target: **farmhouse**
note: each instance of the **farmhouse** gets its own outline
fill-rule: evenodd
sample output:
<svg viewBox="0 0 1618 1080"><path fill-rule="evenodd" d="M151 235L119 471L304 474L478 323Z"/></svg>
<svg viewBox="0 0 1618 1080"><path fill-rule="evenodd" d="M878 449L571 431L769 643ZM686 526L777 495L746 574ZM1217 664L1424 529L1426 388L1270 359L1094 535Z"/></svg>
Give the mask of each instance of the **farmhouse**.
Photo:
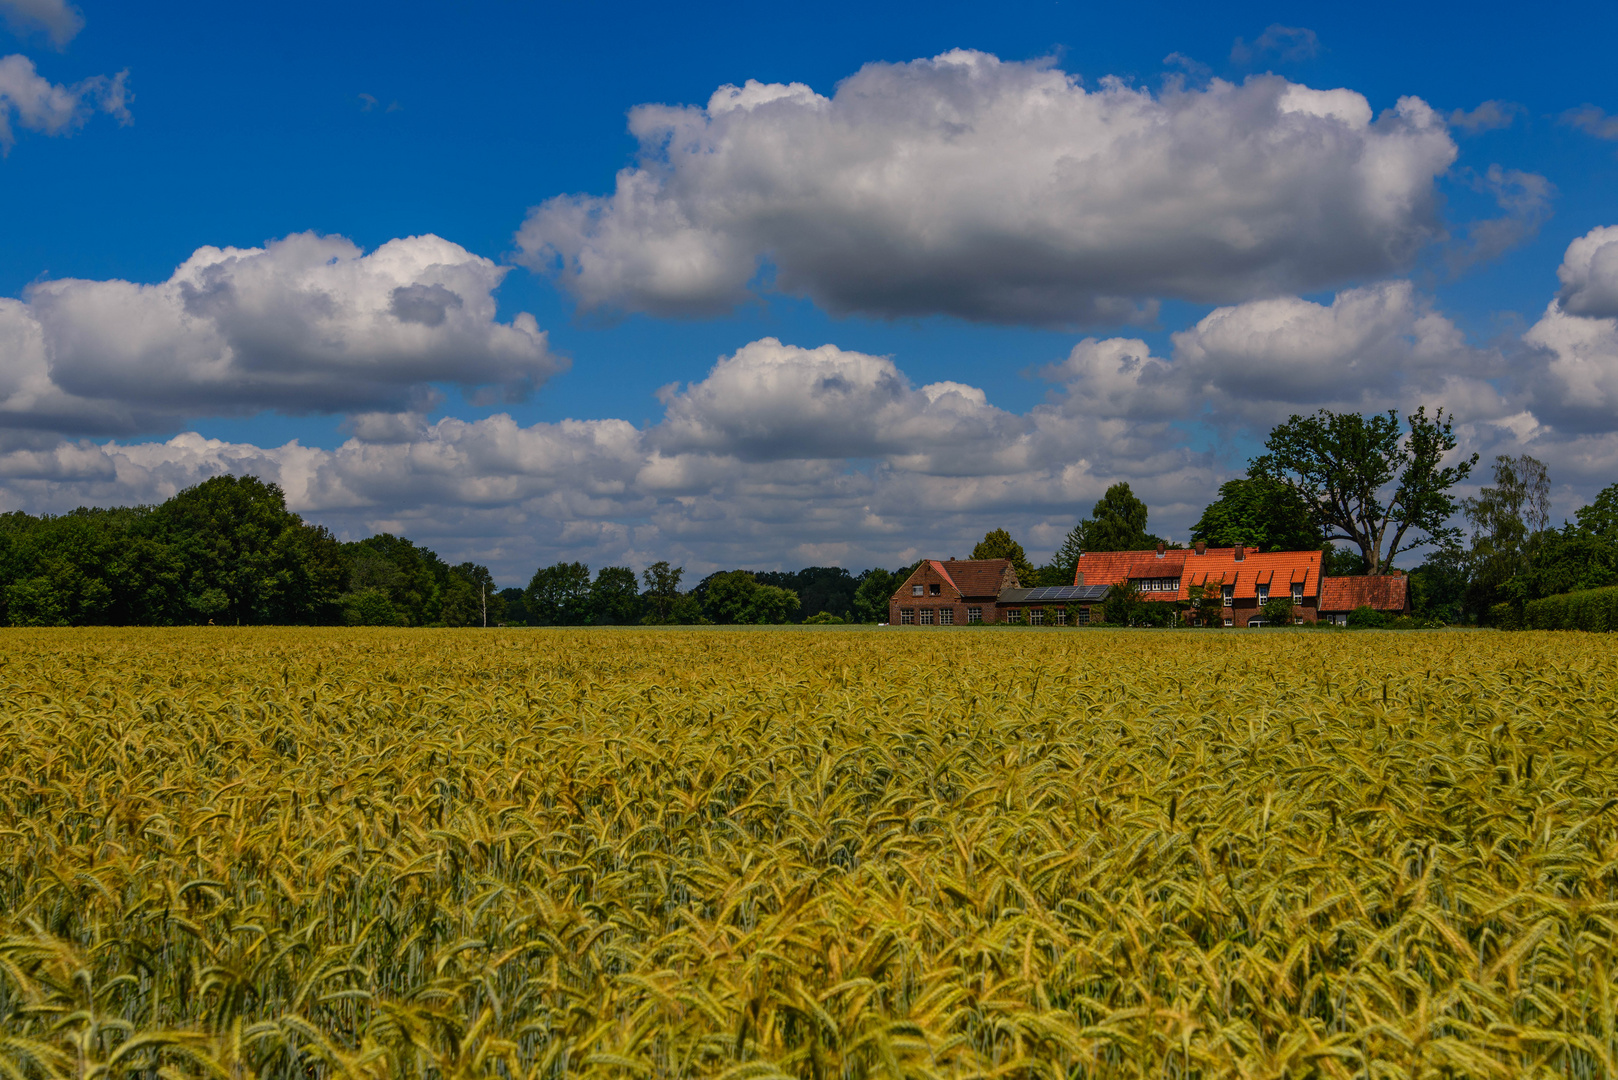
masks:
<svg viewBox="0 0 1618 1080"><path fill-rule="evenodd" d="M1134 583L1143 601L1177 602L1182 608L1189 605L1193 589L1216 590L1220 596L1223 626L1264 626L1261 608L1267 600L1284 598L1291 602L1293 622L1317 622L1322 579L1321 551L1259 552L1240 546L1210 549L1200 542L1190 549L1168 549L1160 543L1156 550L1084 553L1078 561L1075 584L1110 587L1127 581Z"/></svg>
<svg viewBox="0 0 1618 1080"><path fill-rule="evenodd" d="M1259 552L1240 546L1212 549L1201 543L1189 549L1170 549L1160 543L1155 550L1083 553L1078 561L1073 585L1024 588L1009 559L924 561L890 599L889 622L894 625L958 625L999 622L1032 625L1081 625L1104 621L1103 602L1113 586L1131 582L1142 601L1174 604L1181 613L1191 610L1193 593L1219 597L1217 620L1229 627L1265 626L1263 605L1274 598L1290 601L1292 622L1309 624L1365 604L1394 614L1408 610L1407 582L1403 577L1324 579L1321 551Z"/></svg>
<svg viewBox="0 0 1618 1080"><path fill-rule="evenodd" d="M1368 607L1387 616L1409 615L1411 608L1409 578L1396 572L1387 575L1372 576L1327 578L1323 584L1319 605L1319 618L1337 625L1346 625L1349 614L1360 607Z"/></svg>

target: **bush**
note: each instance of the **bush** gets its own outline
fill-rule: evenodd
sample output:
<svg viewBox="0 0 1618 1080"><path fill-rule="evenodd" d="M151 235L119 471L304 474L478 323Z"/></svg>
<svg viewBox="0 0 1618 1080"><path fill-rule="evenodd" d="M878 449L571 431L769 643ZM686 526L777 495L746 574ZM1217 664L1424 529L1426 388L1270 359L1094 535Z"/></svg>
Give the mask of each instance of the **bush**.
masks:
<svg viewBox="0 0 1618 1080"><path fill-rule="evenodd" d="M1386 628L1388 621L1387 616L1367 605L1362 605L1349 613L1347 623L1349 627L1363 629L1375 629Z"/></svg>
<svg viewBox="0 0 1618 1080"><path fill-rule="evenodd" d="M1594 632L1609 632L1618 629L1618 587L1607 587L1560 594L1529 602L1523 609L1521 622L1512 628L1555 630L1567 629Z"/></svg>
<svg viewBox="0 0 1618 1080"><path fill-rule="evenodd" d="M1292 624L1293 616L1293 606L1289 598L1283 597L1277 597L1266 600L1260 607L1260 614L1267 626L1288 626Z"/></svg>
<svg viewBox="0 0 1618 1080"><path fill-rule="evenodd" d="M809 625L841 625L845 623L844 619L827 611L822 610L804 619L802 624Z"/></svg>
<svg viewBox="0 0 1618 1080"><path fill-rule="evenodd" d="M1522 614L1514 603L1504 602L1492 605L1489 609L1487 625L1504 630L1519 630L1523 628Z"/></svg>

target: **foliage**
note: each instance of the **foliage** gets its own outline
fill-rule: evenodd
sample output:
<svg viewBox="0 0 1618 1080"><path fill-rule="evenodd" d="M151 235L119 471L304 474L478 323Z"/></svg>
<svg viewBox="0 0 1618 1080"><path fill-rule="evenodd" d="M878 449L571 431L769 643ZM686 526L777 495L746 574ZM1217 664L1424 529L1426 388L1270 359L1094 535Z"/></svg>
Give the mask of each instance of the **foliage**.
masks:
<svg viewBox="0 0 1618 1080"><path fill-rule="evenodd" d="M1466 553L1454 546L1432 552L1425 562L1408 574L1412 614L1420 619L1448 624L1463 622L1465 610L1465 598L1469 580Z"/></svg>
<svg viewBox="0 0 1618 1080"><path fill-rule="evenodd" d="M598 571L590 590L589 598L591 621L599 625L630 625L639 621L642 607L638 580L633 570L627 567L605 567Z"/></svg>
<svg viewBox="0 0 1618 1080"><path fill-rule="evenodd" d="M822 610L804 619L803 624L808 625L840 625L845 624L845 619Z"/></svg>
<svg viewBox="0 0 1618 1080"><path fill-rule="evenodd" d="M1347 624L1350 628L1365 629L1378 629L1386 627L1389 621L1387 615L1367 605L1361 605L1349 613L1347 617Z"/></svg>
<svg viewBox="0 0 1618 1080"><path fill-rule="evenodd" d="M1366 574L1366 565L1362 554L1357 550L1329 545L1322 549L1322 572L1324 576L1338 577L1359 576Z"/></svg>
<svg viewBox="0 0 1618 1080"><path fill-rule="evenodd" d="M685 598L678 587L685 571L682 567L673 567L669 562L660 560L650 565L642 574L643 589L642 598L644 614L641 621L649 626L691 621L688 617L695 602Z"/></svg>
<svg viewBox="0 0 1618 1080"><path fill-rule="evenodd" d="M1240 544L1262 552L1316 550L1324 545L1324 534L1314 519L1310 505L1287 483L1265 476L1232 479L1220 486L1216 501L1208 505L1191 531L1190 538L1217 547L1233 547Z"/></svg>
<svg viewBox="0 0 1618 1080"><path fill-rule="evenodd" d="M1618 482L1602 490L1590 504L1579 509L1575 515L1579 531L1589 534L1610 544L1618 544Z"/></svg>
<svg viewBox="0 0 1618 1080"><path fill-rule="evenodd" d="M1127 482L1112 484L1092 508L1091 517L1080 521L1070 532L1054 558L1053 564L1075 568L1080 554L1085 551L1097 552L1139 550L1155 547L1160 538L1147 532L1148 509L1145 503L1135 496ZM1071 584L1071 573L1066 583Z"/></svg>
<svg viewBox="0 0 1618 1080"><path fill-rule="evenodd" d="M1294 611L1290 598L1286 596L1276 596L1268 599L1261 604L1259 610L1260 616L1268 626L1292 626Z"/></svg>
<svg viewBox="0 0 1618 1080"><path fill-rule="evenodd" d="M893 594L913 572L914 567L906 567L892 572L879 568L872 568L861 575L854 595L852 607L853 621L865 623L882 623L887 621L889 613L889 601Z"/></svg>
<svg viewBox="0 0 1618 1080"><path fill-rule="evenodd" d="M1005 529L993 529L974 547L970 559L1007 559L1011 562L1021 584L1025 587L1036 579L1037 572L1028 559L1022 546L1012 538Z"/></svg>
<svg viewBox="0 0 1618 1080"><path fill-rule="evenodd" d="M861 579L854 578L846 568L817 566L794 571L754 571L755 579L762 585L772 586L792 592L799 597L798 615L806 621L808 617L821 612L826 612L846 619L852 614L857 590ZM884 599L883 611L885 616L887 606Z"/></svg>
<svg viewBox="0 0 1618 1080"><path fill-rule="evenodd" d="M1138 624L1148 604L1142 600L1140 590L1136 582L1129 580L1123 580L1110 587L1103 601L1102 606L1105 622L1117 626L1133 626Z"/></svg>
<svg viewBox="0 0 1618 1080"><path fill-rule="evenodd" d="M1192 613L1192 617L1196 624L1205 627L1222 626L1224 609L1220 582L1212 582L1202 585L1191 585L1187 587L1188 599L1187 606Z"/></svg>
<svg viewBox="0 0 1618 1080"><path fill-rule="evenodd" d="M580 626L592 622L591 578L588 566L580 562L559 562L535 571L525 593L525 605L531 625Z"/></svg>
<svg viewBox="0 0 1618 1080"><path fill-rule="evenodd" d="M1522 609L1521 627L1538 630L1579 630L1595 632L1610 632L1618 629L1618 587L1582 590L1543 598L1527 602ZM1519 627L1507 624L1501 628L1514 629Z"/></svg>
<svg viewBox="0 0 1618 1080"><path fill-rule="evenodd" d="M1493 465L1494 486L1483 486L1476 497L1462 500L1461 509L1472 528L1472 544L1469 557L1468 606L1475 611L1484 610L1506 598L1520 602L1520 598L1512 595L1512 580L1528 569L1533 548L1548 523L1550 482L1544 464L1526 455L1516 458L1500 454Z"/></svg>
<svg viewBox="0 0 1618 1080"><path fill-rule="evenodd" d="M251 630L7 632L0 822L8 837L0 921L0 992L8 1073L22 1079L354 1078L895 1077L1598 1077L1617 1071L1618 934L1603 911L1618 839L1616 721L1618 656L1605 641L1571 636L1202 635L1176 663L1142 664L1153 639L1121 631L1086 636L1082 664L1061 635L771 635L574 631L400 633Z"/></svg>
<svg viewBox="0 0 1618 1080"><path fill-rule="evenodd" d="M1343 540L1359 548L1368 574L1386 573L1399 553L1421 545L1443 546L1454 541L1460 532L1447 524L1457 505L1449 490L1468 476L1478 456L1449 467L1440 463L1457 444L1451 422L1440 408L1430 419L1422 406L1407 418L1409 433L1402 429L1396 412L1367 417L1322 410L1312 417L1295 416L1273 429L1265 445L1267 453L1249 463L1249 475L1285 482L1309 505L1328 542Z"/></svg>
<svg viewBox="0 0 1618 1080"><path fill-rule="evenodd" d="M525 590L517 587L508 587L500 591L504 621L506 625L520 626L527 624L528 616L526 608Z"/></svg>
<svg viewBox="0 0 1618 1080"><path fill-rule="evenodd" d="M737 570L714 574L705 579L700 592L703 616L717 624L771 624L784 622L800 607L796 593L774 586L760 584L752 572Z"/></svg>

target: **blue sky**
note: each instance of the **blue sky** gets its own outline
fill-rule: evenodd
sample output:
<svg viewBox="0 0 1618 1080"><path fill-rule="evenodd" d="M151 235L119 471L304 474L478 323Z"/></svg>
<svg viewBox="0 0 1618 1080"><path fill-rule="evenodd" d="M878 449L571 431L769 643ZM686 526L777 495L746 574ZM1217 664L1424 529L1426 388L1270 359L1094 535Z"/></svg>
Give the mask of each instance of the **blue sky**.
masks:
<svg viewBox="0 0 1618 1080"><path fill-rule="evenodd" d="M254 471L282 482L294 507L352 537L387 528L491 565L510 583L552 558L712 567L891 564L923 554L960 554L988 528L1008 524L1036 556L1048 552L1110 482L1125 478L1152 504L1154 528L1181 537L1220 480L1236 474L1269 425L1298 410L1446 405L1471 450L1542 457L1564 514L1618 478L1618 285L1618 113L1608 59L1618 8L1575 4L1551 18L1453 5L822 5L806 8L380 4L238 6L0 0L0 96L13 134L0 173L11 210L0 267L0 509L59 510L86 503L153 501L217 471ZM620 169L640 187L613 202Z"/></svg>

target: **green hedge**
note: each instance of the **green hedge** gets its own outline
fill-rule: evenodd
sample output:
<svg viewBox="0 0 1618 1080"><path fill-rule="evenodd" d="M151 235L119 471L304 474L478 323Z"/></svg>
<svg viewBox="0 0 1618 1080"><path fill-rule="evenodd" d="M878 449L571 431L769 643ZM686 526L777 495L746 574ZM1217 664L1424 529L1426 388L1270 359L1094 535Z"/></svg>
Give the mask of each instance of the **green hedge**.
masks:
<svg viewBox="0 0 1618 1080"><path fill-rule="evenodd" d="M1563 629L1602 632L1618 630L1618 586L1555 595L1526 603L1523 613L1523 625L1529 629Z"/></svg>

